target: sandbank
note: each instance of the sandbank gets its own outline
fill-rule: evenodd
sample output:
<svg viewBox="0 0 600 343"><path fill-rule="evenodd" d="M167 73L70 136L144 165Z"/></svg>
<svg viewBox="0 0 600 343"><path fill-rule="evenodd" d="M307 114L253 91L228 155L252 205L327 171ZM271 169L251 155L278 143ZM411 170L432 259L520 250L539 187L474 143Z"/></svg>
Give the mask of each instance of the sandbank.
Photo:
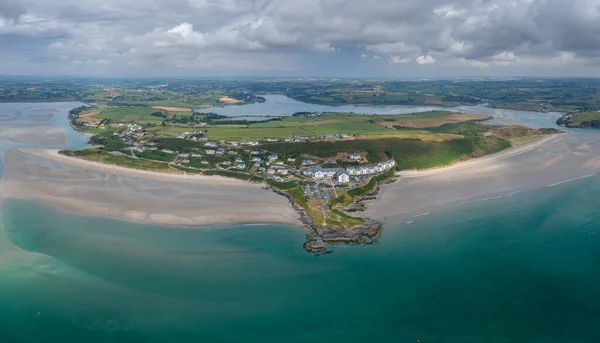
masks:
<svg viewBox="0 0 600 343"><path fill-rule="evenodd" d="M300 225L299 217L285 198L265 189L261 185L227 178L202 176L161 174L135 170L85 161L60 155L55 150L28 149L7 151L4 156L5 170L0 190L0 196L43 202L74 213L148 223L175 226L199 226L223 224L256 223L272 223L292 225Z"/></svg>

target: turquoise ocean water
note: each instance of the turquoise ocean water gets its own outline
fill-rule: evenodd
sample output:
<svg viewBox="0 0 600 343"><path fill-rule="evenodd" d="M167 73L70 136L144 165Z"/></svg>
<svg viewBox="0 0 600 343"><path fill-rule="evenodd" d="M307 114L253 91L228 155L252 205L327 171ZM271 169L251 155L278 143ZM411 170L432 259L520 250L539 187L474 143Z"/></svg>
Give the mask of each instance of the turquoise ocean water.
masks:
<svg viewBox="0 0 600 343"><path fill-rule="evenodd" d="M380 243L367 246L339 246L330 255L316 256L303 252L304 231L298 228L268 225L204 228L169 228L81 216L29 201L10 199L3 202L0 235L0 343L25 342L420 342L476 343L485 342L587 343L600 341L600 177L594 176L554 186L518 193L511 197L451 206L409 223L388 222Z"/></svg>
<svg viewBox="0 0 600 343"><path fill-rule="evenodd" d="M359 247L342 246L329 255L315 257L300 250L304 232L294 228L271 226L253 226L199 230L158 227L79 216L20 200L8 200L3 207L3 249L11 251L0 258L0 336L3 342L322 342L549 342L595 342L600 341L600 213L597 208L600 178L593 177L501 199L452 207L409 224L389 223L379 244Z"/></svg>

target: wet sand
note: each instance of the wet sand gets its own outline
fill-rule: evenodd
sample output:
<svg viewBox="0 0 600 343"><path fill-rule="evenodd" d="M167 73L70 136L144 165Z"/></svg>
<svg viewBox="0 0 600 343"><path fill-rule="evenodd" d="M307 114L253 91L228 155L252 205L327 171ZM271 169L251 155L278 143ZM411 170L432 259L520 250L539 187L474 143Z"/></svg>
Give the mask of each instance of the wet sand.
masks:
<svg viewBox="0 0 600 343"><path fill-rule="evenodd" d="M376 200L367 202L367 209L364 215L373 219L386 220L401 220L412 221L421 216L426 215L444 206L460 203L488 200L503 197L509 197L517 193L542 187L549 187L566 182L594 175L600 172L600 134L592 131L572 131L566 134L546 138L531 145L516 148L502 153L460 163L452 166L429 170L400 172L401 177L396 183L382 187L381 191Z"/></svg>
<svg viewBox="0 0 600 343"><path fill-rule="evenodd" d="M218 176L188 175L150 172L103 164L60 155L56 149L24 149L7 152L5 156L6 169L4 183L0 189L2 196L41 201L78 213L166 225L207 225L229 223L281 223L299 225L298 216L286 200L270 191L261 189L261 185ZM571 133L545 137L533 143L510 149L501 153L429 170L401 172L399 181L391 185L383 186L377 200L368 202L364 216L378 220L398 219L407 221L446 205L509 196L514 193L550 185L594 174L600 170L600 135L594 132L569 132Z"/></svg>
<svg viewBox="0 0 600 343"><path fill-rule="evenodd" d="M15 150L6 152L4 159L6 166L3 183L0 187L0 196L7 198L15 198L39 201L70 211L87 215L107 217L155 224L179 226L189 226L234 223L272 223L300 225L297 214L291 207L285 198L267 190L261 189L261 185L220 177L174 175L155 173L133 170L75 159L59 155L53 150L34 149L21 151Z"/></svg>

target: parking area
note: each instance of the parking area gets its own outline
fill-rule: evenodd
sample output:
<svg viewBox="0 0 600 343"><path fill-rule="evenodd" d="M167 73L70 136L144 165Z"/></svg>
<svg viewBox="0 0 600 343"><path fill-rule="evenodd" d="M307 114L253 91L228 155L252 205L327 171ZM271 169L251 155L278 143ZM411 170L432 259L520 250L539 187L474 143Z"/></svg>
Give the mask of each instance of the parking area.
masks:
<svg viewBox="0 0 600 343"><path fill-rule="evenodd" d="M333 190L331 186L327 187L323 187L318 185L306 185L304 190L305 194L309 200L328 200L335 197Z"/></svg>

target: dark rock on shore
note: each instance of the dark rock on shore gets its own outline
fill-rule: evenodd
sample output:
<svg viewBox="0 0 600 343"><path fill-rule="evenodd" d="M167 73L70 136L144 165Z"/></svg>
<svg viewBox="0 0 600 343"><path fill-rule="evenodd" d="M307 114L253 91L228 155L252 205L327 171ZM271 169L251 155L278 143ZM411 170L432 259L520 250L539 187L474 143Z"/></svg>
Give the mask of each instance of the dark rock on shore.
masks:
<svg viewBox="0 0 600 343"><path fill-rule="evenodd" d="M309 240L303 244L305 245L303 246L306 251L315 253L324 251L327 247L326 243L321 239L318 237Z"/></svg>
<svg viewBox="0 0 600 343"><path fill-rule="evenodd" d="M301 220L309 230L307 237L307 241L303 246L306 251L314 253L322 252L327 249L328 244L371 244L379 238L383 229L382 224L373 220L369 220L364 224L348 228L342 227L317 227L312 219L301 206L299 206L291 195L285 192L273 188L269 188L274 192L287 198L299 215ZM380 189L380 183L378 183L374 189L364 196L356 198L353 204L345 209L346 212L356 212L365 210L363 201L374 200ZM388 184L396 181L396 177L381 183Z"/></svg>

